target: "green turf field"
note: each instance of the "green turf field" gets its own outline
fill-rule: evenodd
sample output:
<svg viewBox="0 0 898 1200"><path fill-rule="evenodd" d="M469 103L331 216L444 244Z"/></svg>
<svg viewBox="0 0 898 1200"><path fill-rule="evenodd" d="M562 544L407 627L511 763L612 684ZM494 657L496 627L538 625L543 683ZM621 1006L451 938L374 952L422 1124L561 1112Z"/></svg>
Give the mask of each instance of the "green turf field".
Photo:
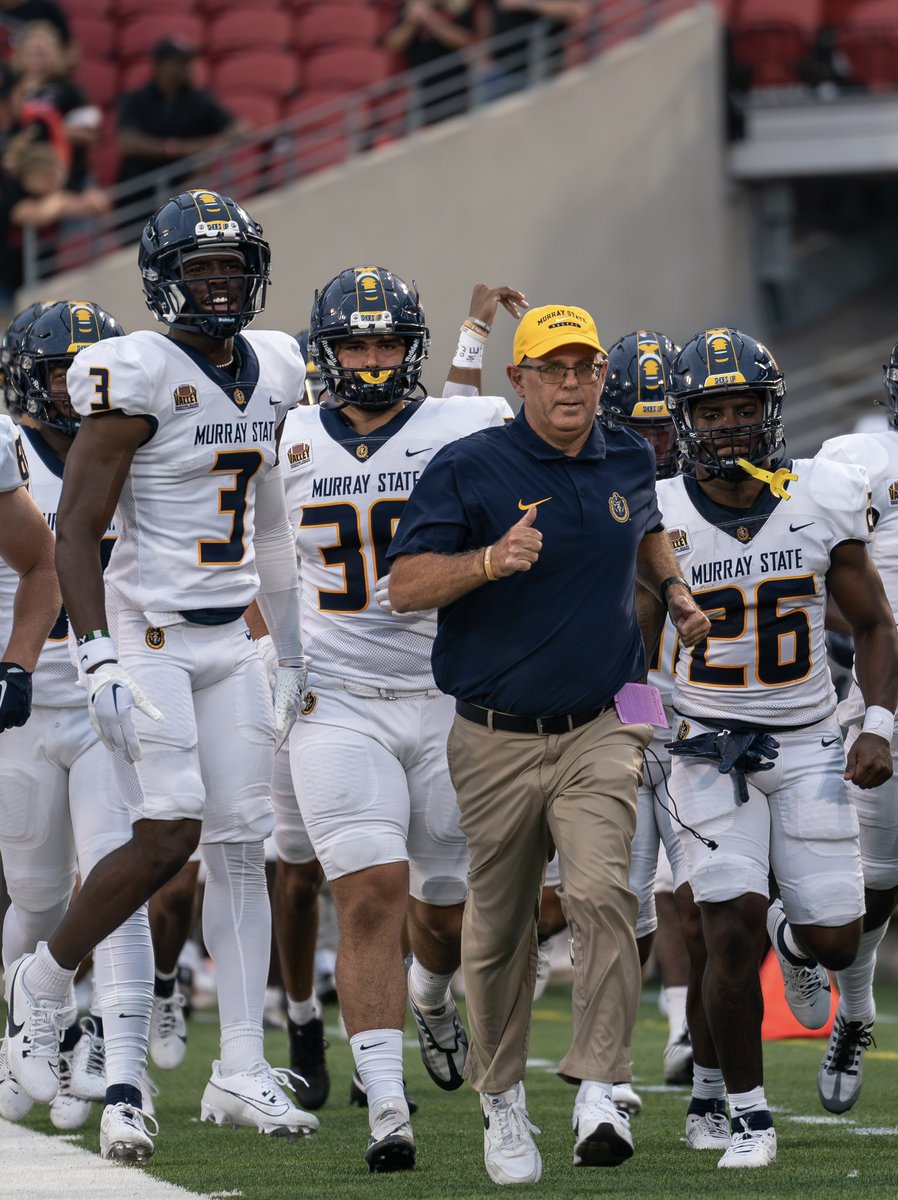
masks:
<svg viewBox="0 0 898 1200"><path fill-rule="evenodd" d="M689 1152L681 1140L688 1090L662 1087L661 1058L667 1030L651 991L643 1002L634 1042L634 1072L644 1103L643 1114L633 1121L635 1156L618 1169L573 1169L570 1117L575 1090L554 1077L553 1066L566 1047L569 1030L569 998L566 989L551 987L535 1011L527 1089L530 1117L544 1131L538 1140L545 1167L539 1189L553 1198L626 1195L626 1200L664 1200L668 1197L740 1195L755 1197L885 1197L898 1195L898 986L878 987L877 1047L868 1052L863 1094L855 1110L840 1119L825 1113L817 1099L815 1078L824 1043L816 1038L766 1044L767 1094L776 1112L780 1159L770 1169L721 1172L715 1168L719 1154ZM221 1129L198 1122L200 1097L218 1044L214 1011L203 1011L191 1020L187 1060L177 1072L152 1072L161 1089L156 1106L161 1129L150 1173L199 1193L259 1200L300 1200L323 1197L333 1200L367 1200L376 1195L424 1200L497 1194L483 1167L478 1099L467 1087L456 1093L443 1093L430 1082L421 1065L411 1024L407 1028L406 1068L409 1091L421 1106L413 1120L418 1146L418 1165L414 1173L370 1176L363 1156L368 1133L365 1113L347 1103L352 1059L347 1044L330 1028L331 1097L320 1114L322 1130L314 1137L293 1143L265 1138L248 1130ZM274 1065L286 1064L286 1034L267 1034L267 1054ZM96 1151L98 1145L99 1107L89 1124L72 1142ZM38 1107L25 1121L31 1128L54 1134L45 1112ZM326 1021L333 1025L336 1010L327 1009Z"/></svg>

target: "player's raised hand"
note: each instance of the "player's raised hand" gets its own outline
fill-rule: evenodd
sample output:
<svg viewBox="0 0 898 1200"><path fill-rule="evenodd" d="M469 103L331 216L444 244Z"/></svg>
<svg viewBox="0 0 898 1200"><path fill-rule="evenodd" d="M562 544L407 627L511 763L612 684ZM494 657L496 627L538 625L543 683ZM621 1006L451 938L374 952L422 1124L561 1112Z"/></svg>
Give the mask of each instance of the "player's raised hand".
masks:
<svg viewBox="0 0 898 1200"><path fill-rule="evenodd" d="M537 560L541 551L543 538L542 532L533 526L538 514L536 505L530 505L526 510L520 520L513 525L500 540L491 547L490 562L492 573L498 578L529 570Z"/></svg>
<svg viewBox="0 0 898 1200"><path fill-rule="evenodd" d="M519 319L523 312L530 306L523 293L507 285L493 287L480 283L476 283L473 290L469 312L470 317L491 326L494 322L496 313L500 304L515 320Z"/></svg>

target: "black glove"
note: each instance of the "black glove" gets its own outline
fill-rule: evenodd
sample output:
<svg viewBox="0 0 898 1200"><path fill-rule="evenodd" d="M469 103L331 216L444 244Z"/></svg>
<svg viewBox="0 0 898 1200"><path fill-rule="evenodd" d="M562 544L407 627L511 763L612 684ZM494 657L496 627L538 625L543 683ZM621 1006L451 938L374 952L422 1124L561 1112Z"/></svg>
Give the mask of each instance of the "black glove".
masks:
<svg viewBox="0 0 898 1200"><path fill-rule="evenodd" d="M0 662L0 733L10 728L24 725L31 714L32 700L32 676L15 662Z"/></svg>
<svg viewBox="0 0 898 1200"><path fill-rule="evenodd" d="M743 733L735 733L724 730L696 735L691 738L665 744L665 748L673 754L702 758L718 763L718 772L728 774L735 773L738 803L745 804L749 797L744 774L772 769L779 745L778 741L770 735L759 730Z"/></svg>

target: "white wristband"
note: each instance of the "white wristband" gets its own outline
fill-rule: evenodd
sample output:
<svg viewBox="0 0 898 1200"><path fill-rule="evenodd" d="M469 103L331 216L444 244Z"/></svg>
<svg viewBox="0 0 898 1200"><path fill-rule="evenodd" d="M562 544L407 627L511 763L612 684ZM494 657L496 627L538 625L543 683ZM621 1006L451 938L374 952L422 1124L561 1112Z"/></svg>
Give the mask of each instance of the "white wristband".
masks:
<svg viewBox="0 0 898 1200"><path fill-rule="evenodd" d="M458 345L451 364L456 367L466 369L480 370L482 366L483 353L486 337L480 335L463 325L460 330Z"/></svg>
<svg viewBox="0 0 898 1200"><path fill-rule="evenodd" d="M77 649L79 662L83 671L87 673L102 663L118 660L115 646L111 637L104 636L91 639L78 645Z"/></svg>
<svg viewBox="0 0 898 1200"><path fill-rule="evenodd" d="M864 733L871 733L882 737L891 742L893 738L895 721L894 713L881 706L872 705L866 708L862 731Z"/></svg>

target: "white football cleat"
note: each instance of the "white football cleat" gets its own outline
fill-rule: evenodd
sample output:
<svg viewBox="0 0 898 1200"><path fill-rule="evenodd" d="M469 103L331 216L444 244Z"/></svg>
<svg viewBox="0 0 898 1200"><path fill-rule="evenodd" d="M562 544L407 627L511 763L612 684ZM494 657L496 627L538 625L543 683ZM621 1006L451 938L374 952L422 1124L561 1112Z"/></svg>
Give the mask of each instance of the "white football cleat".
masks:
<svg viewBox="0 0 898 1200"><path fill-rule="evenodd" d="M756 1168L769 1166L777 1159L777 1138L769 1112L763 1114L753 1113L739 1121L742 1127L741 1131L732 1133L729 1147L717 1164L719 1168ZM759 1116L766 1119L769 1124L762 1128L752 1128L750 1118Z"/></svg>
<svg viewBox="0 0 898 1200"><path fill-rule="evenodd" d="M71 1077L70 1084L72 1093L80 1098L98 1102L105 1101L106 1084L105 1065L105 1043L103 1038L97 1034L95 1024L91 1017L86 1017L81 1024L82 1035L71 1053Z"/></svg>
<svg viewBox="0 0 898 1200"><path fill-rule="evenodd" d="M619 1082L612 1085L612 1102L617 1109L631 1118L640 1114L643 1106L641 1098L635 1091L630 1082Z"/></svg>
<svg viewBox="0 0 898 1200"><path fill-rule="evenodd" d="M416 1149L414 1136L407 1112L388 1106L380 1111L373 1122L365 1157L371 1172L382 1173L413 1169L415 1165Z"/></svg>
<svg viewBox="0 0 898 1200"><path fill-rule="evenodd" d="M104 1107L100 1129L100 1146L102 1158L135 1164L145 1164L154 1153L153 1136L158 1135L158 1125L154 1119L133 1106L122 1102ZM152 1136L145 1125L148 1120L153 1124Z"/></svg>
<svg viewBox="0 0 898 1200"><path fill-rule="evenodd" d="M287 1070L273 1069L264 1060L249 1070L226 1076L220 1074L220 1062L213 1061L212 1074L203 1094L201 1105L201 1119L221 1125L249 1126L268 1136L294 1137L311 1134L319 1128L318 1118L294 1106L283 1089L292 1086L288 1079L293 1073Z"/></svg>
<svg viewBox="0 0 898 1200"><path fill-rule="evenodd" d="M161 1069L166 1070L177 1068L182 1063L186 1053L187 1028L183 1012L184 998L176 988L170 997L154 996L149 1031L149 1055L155 1065Z"/></svg>
<svg viewBox="0 0 898 1200"><path fill-rule="evenodd" d="M55 1128L61 1130L72 1130L82 1128L90 1118L91 1101L75 1094L72 1087L73 1061L77 1046L69 1053L60 1053L58 1068L58 1092L49 1105L50 1119Z"/></svg>
<svg viewBox="0 0 898 1200"><path fill-rule="evenodd" d="M613 1100L595 1087L588 1089L587 1098L575 1103L572 1123L576 1139L573 1160L574 1166L618 1166L633 1155L633 1144L628 1115L614 1105Z"/></svg>
<svg viewBox="0 0 898 1200"><path fill-rule="evenodd" d="M731 1141L731 1129L726 1113L725 1101L721 1099L714 1101L693 1101L686 1116L685 1140L688 1147L693 1150L727 1150ZM707 1112L691 1111L694 1105L708 1108Z"/></svg>
<svg viewBox="0 0 898 1200"><path fill-rule="evenodd" d="M33 1106L33 1101L12 1076L9 1071L6 1053L5 1037L0 1044L0 1117L10 1121L19 1121L30 1112Z"/></svg>
<svg viewBox="0 0 898 1200"><path fill-rule="evenodd" d="M422 1061L429 1076L441 1089L451 1091L461 1087L464 1081L462 1073L468 1050L468 1040L460 1019L455 1001L449 993L444 1004L431 1008L420 1008L409 994L409 1003L415 1020Z"/></svg>
<svg viewBox="0 0 898 1200"><path fill-rule="evenodd" d="M794 1016L806 1029L820 1029L828 1022L831 1004L831 987L828 972L811 958L799 963L792 961L783 939L783 931L787 921L781 900L776 899L769 905L767 916L767 931L783 975L786 999Z"/></svg>
<svg viewBox="0 0 898 1200"><path fill-rule="evenodd" d="M35 955L27 953L11 965L6 975L7 1023L6 1049L8 1068L20 1086L33 1100L49 1103L58 1091L58 1064L61 1032L74 1021L76 1014L68 1004L50 998L34 996L25 984L23 977Z"/></svg>
<svg viewBox="0 0 898 1200"><path fill-rule="evenodd" d="M871 1045L875 1045L872 1033L874 1022L847 1021L837 1013L832 1032L817 1077L819 1097L824 1108L833 1113L844 1113L854 1105L860 1095L863 1077L863 1065L865 1052Z"/></svg>

